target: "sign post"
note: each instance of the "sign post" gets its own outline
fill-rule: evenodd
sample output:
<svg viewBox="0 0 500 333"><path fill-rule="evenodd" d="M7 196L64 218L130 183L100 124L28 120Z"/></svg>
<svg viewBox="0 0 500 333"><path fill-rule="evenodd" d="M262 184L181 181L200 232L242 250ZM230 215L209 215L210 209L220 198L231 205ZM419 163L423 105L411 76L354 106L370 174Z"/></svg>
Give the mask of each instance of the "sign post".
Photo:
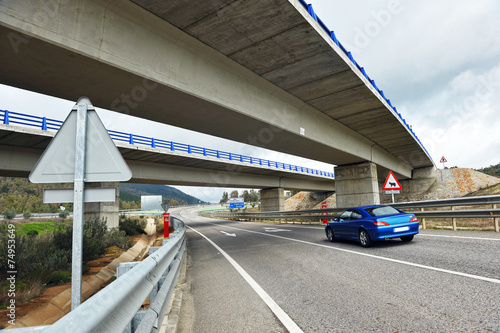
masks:
<svg viewBox="0 0 500 333"><path fill-rule="evenodd" d="M44 203L52 203L73 202L73 227L72 260L71 309L73 310L81 304L82 284L83 224L84 202L96 202L115 201L116 189L85 189L85 182L117 182L130 180L132 173L106 130L89 99L82 96L75 105L61 127L36 164L29 176L30 181L34 183L74 183L73 194L68 189L56 190L44 190Z"/></svg>
<svg viewBox="0 0 500 333"><path fill-rule="evenodd" d="M392 203L394 203L394 194L399 194L402 189L402 187L392 171L389 171L388 175L385 181L382 189L386 191L387 194L391 194L392 196Z"/></svg>
<svg viewBox="0 0 500 333"><path fill-rule="evenodd" d="M443 170L445 168L445 164L447 161L445 157L443 155L440 161L440 163L444 164L443 165Z"/></svg>

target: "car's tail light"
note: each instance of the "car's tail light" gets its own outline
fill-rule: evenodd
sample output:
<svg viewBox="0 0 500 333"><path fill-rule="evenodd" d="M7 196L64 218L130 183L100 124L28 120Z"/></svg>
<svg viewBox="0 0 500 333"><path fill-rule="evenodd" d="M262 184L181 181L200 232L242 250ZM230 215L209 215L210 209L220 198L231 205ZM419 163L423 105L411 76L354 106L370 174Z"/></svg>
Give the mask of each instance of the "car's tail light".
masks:
<svg viewBox="0 0 500 333"><path fill-rule="evenodd" d="M409 221L412 222L418 222L418 220L416 216L412 217L413 218Z"/></svg>
<svg viewBox="0 0 500 333"><path fill-rule="evenodd" d="M382 221L376 221L375 220L374 225L379 226L388 226L389 224L389 223Z"/></svg>

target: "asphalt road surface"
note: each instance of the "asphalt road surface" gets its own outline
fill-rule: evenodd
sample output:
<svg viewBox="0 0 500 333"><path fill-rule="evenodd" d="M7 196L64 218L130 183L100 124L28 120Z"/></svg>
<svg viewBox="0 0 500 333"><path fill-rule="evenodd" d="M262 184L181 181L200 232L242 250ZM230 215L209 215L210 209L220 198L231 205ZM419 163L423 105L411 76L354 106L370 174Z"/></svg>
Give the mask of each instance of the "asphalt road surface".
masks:
<svg viewBox="0 0 500 333"><path fill-rule="evenodd" d="M188 261L187 289L184 293L180 319L179 332L433 332L500 332L500 235L495 233L424 230L410 243L394 240L377 243L372 248L362 248L358 243L346 241L328 242L321 226L222 221L200 217L193 208L177 213L187 226Z"/></svg>

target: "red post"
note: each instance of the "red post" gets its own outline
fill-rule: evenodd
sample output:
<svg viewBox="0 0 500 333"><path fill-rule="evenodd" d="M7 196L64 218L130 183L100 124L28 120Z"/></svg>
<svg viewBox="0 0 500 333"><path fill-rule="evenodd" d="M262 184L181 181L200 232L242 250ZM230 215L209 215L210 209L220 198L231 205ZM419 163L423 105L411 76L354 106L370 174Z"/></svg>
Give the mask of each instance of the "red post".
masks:
<svg viewBox="0 0 500 333"><path fill-rule="evenodd" d="M164 238L169 238L169 213L167 213L165 212L163 216L164 216Z"/></svg>
<svg viewBox="0 0 500 333"><path fill-rule="evenodd" d="M322 203L322 209L326 209L327 207L327 202L325 201L323 202ZM328 220L326 219L324 219L322 220L323 224L327 224L328 222ZM325 212L323 213L321 214L323 215L327 215L327 213Z"/></svg>

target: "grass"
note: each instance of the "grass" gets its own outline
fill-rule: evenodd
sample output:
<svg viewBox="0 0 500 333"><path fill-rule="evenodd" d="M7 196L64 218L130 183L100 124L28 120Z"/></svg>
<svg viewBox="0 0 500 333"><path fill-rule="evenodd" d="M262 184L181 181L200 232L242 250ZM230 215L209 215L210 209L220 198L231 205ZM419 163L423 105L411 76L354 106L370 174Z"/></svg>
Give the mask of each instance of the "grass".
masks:
<svg viewBox="0 0 500 333"><path fill-rule="evenodd" d="M17 223L15 224L16 228L16 233L19 235L28 235L28 233L36 231L39 235L43 234L47 232L52 232L59 229L68 227L71 223L71 221L62 222L58 221L54 222L55 221L47 221L43 222L35 222Z"/></svg>

